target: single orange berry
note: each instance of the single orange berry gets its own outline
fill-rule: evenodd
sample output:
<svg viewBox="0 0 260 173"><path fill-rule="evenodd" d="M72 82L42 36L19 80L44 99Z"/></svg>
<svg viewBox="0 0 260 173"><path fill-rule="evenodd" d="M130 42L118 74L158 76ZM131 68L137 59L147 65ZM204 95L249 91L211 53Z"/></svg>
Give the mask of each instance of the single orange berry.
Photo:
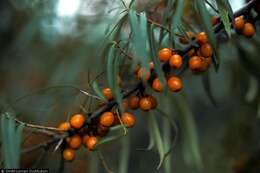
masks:
<svg viewBox="0 0 260 173"><path fill-rule="evenodd" d="M238 31L244 30L243 29L245 25L245 21L243 17L244 16L238 16L240 17L236 17L234 20L234 24L233 24L235 29Z"/></svg>
<svg viewBox="0 0 260 173"><path fill-rule="evenodd" d="M146 70L142 68L140 68L137 73L137 78L140 79L149 80L150 76L151 76L151 72L148 70Z"/></svg>
<svg viewBox="0 0 260 173"><path fill-rule="evenodd" d="M122 114L121 118L122 122L125 126L129 128L134 126L136 121L135 116L134 118L133 114L126 112Z"/></svg>
<svg viewBox="0 0 260 173"><path fill-rule="evenodd" d="M172 76L172 77L169 78L167 82L168 86L171 91L176 92L180 91L182 88L182 82L180 78Z"/></svg>
<svg viewBox="0 0 260 173"><path fill-rule="evenodd" d="M196 72L201 70L202 68L202 64L203 66L201 58L198 56L194 56L190 58L189 61L189 67L192 71Z"/></svg>
<svg viewBox="0 0 260 173"><path fill-rule="evenodd" d="M140 101L140 107L143 111L147 111L151 109L152 109L152 105L151 100L147 97L143 97L145 98L141 98Z"/></svg>
<svg viewBox="0 0 260 173"><path fill-rule="evenodd" d="M131 109L135 109L139 108L139 104L140 98L137 96L131 96L129 99L129 106Z"/></svg>
<svg viewBox="0 0 260 173"><path fill-rule="evenodd" d="M181 56L177 54L176 54L172 56L171 57L169 61L170 66L176 69L178 69L182 66L183 62L183 60Z"/></svg>
<svg viewBox="0 0 260 173"><path fill-rule="evenodd" d="M75 135L71 137L70 137L69 141L68 145L69 143L70 148L75 149L81 148L80 147L82 143L81 137L79 135Z"/></svg>
<svg viewBox="0 0 260 173"><path fill-rule="evenodd" d="M108 127L109 127L113 124L114 120L114 114L111 112L104 112L100 117L100 121L99 121L101 125Z"/></svg>
<svg viewBox="0 0 260 173"><path fill-rule="evenodd" d="M208 40L207 36L205 32L201 32L196 35L196 40L200 45L204 44L208 42Z"/></svg>
<svg viewBox="0 0 260 173"><path fill-rule="evenodd" d="M158 54L160 61L165 62L169 60L172 55L172 50L168 48L164 48L160 50Z"/></svg>
<svg viewBox="0 0 260 173"><path fill-rule="evenodd" d="M251 37L255 34L255 28L253 24L247 22L246 24L245 22L245 25L243 29L243 35L250 38Z"/></svg>
<svg viewBox="0 0 260 173"><path fill-rule="evenodd" d="M155 91L160 92L163 90L161 83L159 79L160 78L155 78L152 83L152 87Z"/></svg>
<svg viewBox="0 0 260 173"><path fill-rule="evenodd" d="M214 26L219 22L219 18L216 16L212 16L211 21L212 26Z"/></svg>
<svg viewBox="0 0 260 173"><path fill-rule="evenodd" d="M201 46L199 51L201 56L206 57L211 57L213 54L213 50L210 44L208 43L206 43Z"/></svg>
<svg viewBox="0 0 260 173"><path fill-rule="evenodd" d="M96 145L98 141L97 137L94 136L90 136L87 140L85 144L88 149L88 150L93 151L95 146Z"/></svg>
<svg viewBox="0 0 260 173"><path fill-rule="evenodd" d="M69 148L68 148L64 150L63 153L63 158L67 161L71 161L75 159L75 151Z"/></svg>
<svg viewBox="0 0 260 173"><path fill-rule="evenodd" d="M64 131L68 131L71 127L69 122L62 122L58 127L58 129Z"/></svg>
<svg viewBox="0 0 260 173"><path fill-rule="evenodd" d="M74 129L79 129L80 128L84 125L85 121L85 119L84 115L80 114L77 114L73 115L70 119L70 123L71 127L76 128Z"/></svg>
<svg viewBox="0 0 260 173"><path fill-rule="evenodd" d="M102 91L102 92L106 99L110 100L114 99L113 98L112 90L109 88L104 88Z"/></svg>
<svg viewBox="0 0 260 173"><path fill-rule="evenodd" d="M157 106L157 101L155 97L151 95L149 95L148 98L148 100L149 98L152 104L152 109L155 109Z"/></svg>

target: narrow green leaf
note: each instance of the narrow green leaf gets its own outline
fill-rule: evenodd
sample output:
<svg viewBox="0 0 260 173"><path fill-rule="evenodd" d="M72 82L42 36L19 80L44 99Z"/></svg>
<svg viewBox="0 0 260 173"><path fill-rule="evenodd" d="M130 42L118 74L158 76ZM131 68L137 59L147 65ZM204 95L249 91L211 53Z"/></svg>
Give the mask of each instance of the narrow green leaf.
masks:
<svg viewBox="0 0 260 173"><path fill-rule="evenodd" d="M224 25L224 28L229 37L231 37L231 26L230 17L233 17L232 12L230 12L229 6L228 4L230 3L225 0L218 0L217 2L216 0L218 8L220 17Z"/></svg>
<svg viewBox="0 0 260 173"><path fill-rule="evenodd" d="M186 0L177 0L176 9L174 15L172 19L172 32L174 33L178 27L180 25L184 10L185 4L186 4Z"/></svg>
<svg viewBox="0 0 260 173"><path fill-rule="evenodd" d="M151 58L153 62L155 67L155 71L158 76L160 81L161 81L162 85L165 86L166 84L165 78L163 73L161 69L161 64L159 60L157 55L158 49L158 47L156 47L156 40L154 34L154 28L152 24L149 29L149 33L150 37L149 36L150 50Z"/></svg>
<svg viewBox="0 0 260 173"><path fill-rule="evenodd" d="M125 138L121 140L122 144L122 148L120 152L121 152L120 155L119 171L121 173L128 173L129 162L130 152L130 138L128 134L127 136L123 137Z"/></svg>
<svg viewBox="0 0 260 173"><path fill-rule="evenodd" d="M214 106L218 105L217 104L212 92L210 80L209 71L207 72L205 72L202 77L202 79L203 87L209 99Z"/></svg>
<svg viewBox="0 0 260 173"><path fill-rule="evenodd" d="M106 99L102 93L102 92L96 81L94 80L91 84L92 88L97 96L101 98L105 101Z"/></svg>
<svg viewBox="0 0 260 173"><path fill-rule="evenodd" d="M159 163L157 167L158 170L161 166L163 162L165 152L163 143L161 135L158 124L155 118L154 114L150 114L149 117L149 124L151 127L152 132L154 140L155 140L156 147L158 151L160 159Z"/></svg>
<svg viewBox="0 0 260 173"><path fill-rule="evenodd" d="M201 157L197 131L196 125L191 111L188 106L186 101L183 96L179 95L176 95L176 99L175 97L171 97L174 106L176 106L177 113L180 124L180 128L182 129L183 133L182 132L182 137L184 141L183 150L184 157L186 162L192 166L195 166L198 170L202 170L203 166Z"/></svg>

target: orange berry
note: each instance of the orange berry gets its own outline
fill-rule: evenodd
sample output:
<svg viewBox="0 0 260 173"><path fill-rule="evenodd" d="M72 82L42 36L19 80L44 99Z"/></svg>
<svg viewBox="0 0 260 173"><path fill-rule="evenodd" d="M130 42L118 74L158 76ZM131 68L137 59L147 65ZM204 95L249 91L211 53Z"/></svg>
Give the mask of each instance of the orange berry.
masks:
<svg viewBox="0 0 260 173"><path fill-rule="evenodd" d="M140 68L137 73L137 78L140 79L149 80L149 79L151 75L150 71L148 70L146 70L142 68Z"/></svg>
<svg viewBox="0 0 260 173"><path fill-rule="evenodd" d="M143 97L145 98L141 98L140 101L140 107L143 111L147 111L151 109L152 109L152 104L151 100L147 97Z"/></svg>
<svg viewBox="0 0 260 173"><path fill-rule="evenodd" d="M172 77L169 78L167 82L168 86L171 91L176 92L180 91L182 88L182 82L180 78L172 76Z"/></svg>
<svg viewBox="0 0 260 173"><path fill-rule="evenodd" d="M190 58L189 61L189 67L192 71L197 72L195 71L200 71L202 68L203 63L202 65L202 59L198 56L194 56Z"/></svg>
<svg viewBox="0 0 260 173"><path fill-rule="evenodd" d="M135 109L139 108L139 104L140 98L137 96L131 96L129 99L129 105L131 109Z"/></svg>
<svg viewBox="0 0 260 173"><path fill-rule="evenodd" d="M211 20L211 24L214 26L219 22L219 18L216 16L212 16Z"/></svg>
<svg viewBox="0 0 260 173"><path fill-rule="evenodd" d="M76 128L74 129L79 129L80 128L84 125L85 121L85 119L84 115L80 114L77 114L73 115L70 119L70 123L71 127Z"/></svg>
<svg viewBox="0 0 260 173"><path fill-rule="evenodd" d="M155 97L151 95L148 96L148 97L150 100L152 104L152 109L155 109L157 106L157 101Z"/></svg>
<svg viewBox="0 0 260 173"><path fill-rule="evenodd" d="M236 17L234 20L234 24L233 24L235 29L238 31L240 31L244 28L245 24L245 19L244 21L243 16L238 16L240 17Z"/></svg>
<svg viewBox="0 0 260 173"><path fill-rule="evenodd" d="M122 122L125 126L129 128L134 126L136 121L135 116L134 118L133 114L126 112L122 114L121 118Z"/></svg>
<svg viewBox="0 0 260 173"><path fill-rule="evenodd" d="M63 153L63 158L67 161L71 161L75 159L75 151L69 148L68 148L64 150Z"/></svg>
<svg viewBox="0 0 260 173"><path fill-rule="evenodd" d="M93 151L95 146L96 145L98 141L97 137L93 136L90 136L86 141L86 143L85 144L88 149L88 150Z"/></svg>
<svg viewBox="0 0 260 173"><path fill-rule="evenodd" d="M129 101L126 99L124 99L122 103L122 105L124 109L124 110L128 110L129 106Z"/></svg>
<svg viewBox="0 0 260 173"><path fill-rule="evenodd" d="M208 43L203 44L200 48L200 52L199 50L201 56L206 57L211 57L213 54L213 50L210 44Z"/></svg>
<svg viewBox="0 0 260 173"><path fill-rule="evenodd" d="M99 121L101 125L108 127L109 127L113 124L114 120L114 114L111 112L104 112L100 117L100 121Z"/></svg>
<svg viewBox="0 0 260 173"><path fill-rule="evenodd" d="M82 138L82 143L85 145L90 136L87 134L85 134Z"/></svg>
<svg viewBox="0 0 260 173"><path fill-rule="evenodd" d="M250 38L251 37L255 34L255 28L253 24L247 22L246 24L245 22L245 25L243 29L243 35Z"/></svg>
<svg viewBox="0 0 260 173"><path fill-rule="evenodd" d="M208 40L207 36L205 32L201 32L197 34L196 36L196 40L199 44L203 45L201 44L204 44L208 42Z"/></svg>
<svg viewBox="0 0 260 173"><path fill-rule="evenodd" d="M81 137L79 135L75 135L69 138L69 140L68 145L69 143L70 148L75 149L81 148L80 147L82 143Z"/></svg>
<svg viewBox="0 0 260 173"><path fill-rule="evenodd" d="M159 79L160 78L155 78L152 83L152 87L155 91L160 92L163 90L161 83Z"/></svg>
<svg viewBox="0 0 260 173"><path fill-rule="evenodd" d="M165 62L169 60L172 55L172 50L168 48L164 48L160 50L158 54L160 61Z"/></svg>
<svg viewBox="0 0 260 173"><path fill-rule="evenodd" d="M111 100L113 99L112 90L109 88L104 88L102 91L102 92L106 99Z"/></svg>
<svg viewBox="0 0 260 173"><path fill-rule="evenodd" d="M64 131L68 131L71 127L69 122L62 122L58 127L58 129Z"/></svg>
<svg viewBox="0 0 260 173"><path fill-rule="evenodd" d="M183 62L183 60L181 56L177 54L176 54L172 56L171 57L169 61L170 66L176 69L178 69L182 66Z"/></svg>

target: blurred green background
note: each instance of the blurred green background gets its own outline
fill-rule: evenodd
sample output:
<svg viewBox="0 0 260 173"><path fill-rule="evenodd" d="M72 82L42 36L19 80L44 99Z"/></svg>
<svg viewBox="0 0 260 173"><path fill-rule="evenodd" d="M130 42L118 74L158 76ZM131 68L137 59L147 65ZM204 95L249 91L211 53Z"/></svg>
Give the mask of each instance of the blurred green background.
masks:
<svg viewBox="0 0 260 173"><path fill-rule="evenodd" d="M89 85L92 80L105 69L105 59L96 55L102 50L101 45L106 31L116 20L120 11L123 7L119 0L5 0L0 2L0 68L1 74L0 81L0 88L2 108L11 108L18 114L19 118L27 122L51 126L56 126L60 121L65 120L73 113L79 111L79 106L84 104L85 96L68 87L55 88L43 92L33 93L40 89L53 86L72 85L93 93ZM217 103L216 107L212 104L202 83L203 75L195 75L188 71L183 74L184 86L183 93L185 100L182 106L191 111L195 120L204 168L204 172L213 173L238 173L239 168L247 165L247 161L253 158L257 161L250 165L249 173L260 173L260 132L260 99L259 95L260 61L258 49L260 44L259 34L250 39L234 34L230 40L220 39L220 50L221 64L218 73L211 67L209 71L212 93ZM129 172L164 172L164 170L155 170L159 160L156 151L143 152L135 149L147 147L149 139L147 132L145 114L140 111L135 112L138 121L136 127L130 130L130 143ZM95 153L87 152L82 148L78 153L76 161L65 164L64 172L105 172ZM32 167L49 168L51 172L57 172L60 164L60 153L39 151L23 156L22 167ZM183 146L180 138L170 157L171 172L181 173L188 172L197 172L193 166L188 164L183 155ZM113 171L117 172L120 162L120 149L123 139L102 147L105 158ZM178 123L176 111L172 106L173 102L164 95L160 95L159 107L167 111ZM137 6L141 9L148 9L154 6L158 1L139 0ZM30 139L26 142L31 145L44 137L29 133ZM233 0L231 4L236 10L243 5L243 1ZM99 80L100 86L107 86L105 77ZM98 106L87 103L86 109L93 110ZM23 99L16 101L17 98L32 93L31 95ZM161 128L166 126L164 122L160 122ZM259 21L256 25L259 32ZM182 133L182 129L178 130Z"/></svg>

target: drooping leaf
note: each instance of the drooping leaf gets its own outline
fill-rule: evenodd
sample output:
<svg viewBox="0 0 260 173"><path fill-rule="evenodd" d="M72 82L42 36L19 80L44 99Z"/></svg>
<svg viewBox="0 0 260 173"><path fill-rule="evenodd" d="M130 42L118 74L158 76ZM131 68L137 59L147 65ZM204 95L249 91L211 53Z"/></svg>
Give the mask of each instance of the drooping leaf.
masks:
<svg viewBox="0 0 260 173"><path fill-rule="evenodd" d="M224 25L224 28L229 37L231 37L231 24L230 19L233 15L232 10L232 8L230 13L230 6L228 4L230 3L225 0L218 0L217 2L216 0L218 8L220 17Z"/></svg>
<svg viewBox="0 0 260 173"><path fill-rule="evenodd" d="M105 101L106 99L102 93L102 92L96 81L93 81L91 85L93 89L97 96L101 98Z"/></svg>
<svg viewBox="0 0 260 173"><path fill-rule="evenodd" d="M183 133L182 132L183 144L183 152L185 160L189 165L194 166L199 170L202 170L203 166L202 160L200 152L199 142L196 125L191 111L188 106L186 101L183 96L179 95L177 95L175 99L175 97L171 97L174 106L176 107L178 119L180 124L180 128L182 129Z"/></svg>
<svg viewBox="0 0 260 173"><path fill-rule="evenodd" d="M152 133L156 146L157 150L159 154L160 160L158 165L157 168L158 169L160 168L163 162L164 158L165 151L164 146L162 139L161 133L159 129L158 123L155 118L154 114L151 113L149 116L148 122L151 127L151 129L150 129Z"/></svg>
<svg viewBox="0 0 260 173"><path fill-rule="evenodd" d="M135 55L136 59L141 65L144 69L148 71L149 67L149 63L148 42L147 21L146 14L144 13L140 13L137 17L137 13L133 10L130 10L129 13L129 23L131 28L132 34L132 40L133 52Z"/></svg>
<svg viewBox="0 0 260 173"><path fill-rule="evenodd" d="M202 77L202 79L203 87L209 99L214 106L218 105L217 104L215 99L213 95L210 81L209 71L207 72L205 72Z"/></svg>
<svg viewBox="0 0 260 173"><path fill-rule="evenodd" d="M128 173L129 162L130 152L130 138L128 134L127 136L123 137L125 138L121 140L122 149L121 150L120 156L119 171L121 173Z"/></svg>
<svg viewBox="0 0 260 173"><path fill-rule="evenodd" d="M157 46L156 48L156 40L154 34L154 28L152 24L149 29L149 38L150 50L151 58L154 64L156 74L158 75L159 79L163 86L167 85L166 84L166 83L163 72L162 73L160 62L157 56L158 48Z"/></svg>

